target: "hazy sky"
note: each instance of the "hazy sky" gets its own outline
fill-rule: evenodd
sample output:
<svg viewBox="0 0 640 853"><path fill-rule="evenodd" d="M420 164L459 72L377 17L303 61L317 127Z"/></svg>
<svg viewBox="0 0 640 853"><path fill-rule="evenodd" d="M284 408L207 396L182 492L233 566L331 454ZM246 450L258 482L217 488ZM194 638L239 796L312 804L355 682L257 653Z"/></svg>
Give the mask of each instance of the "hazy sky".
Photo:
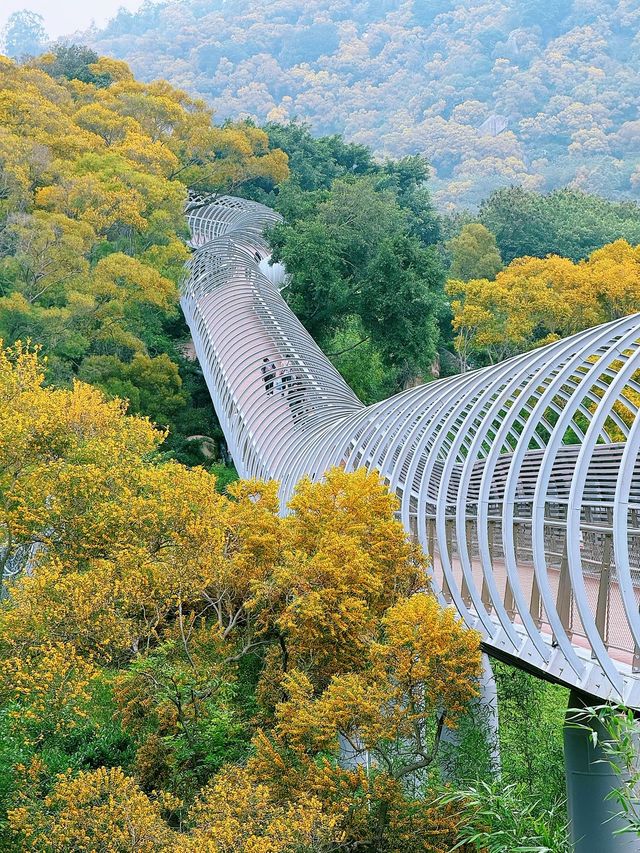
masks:
<svg viewBox="0 0 640 853"><path fill-rule="evenodd" d="M26 9L39 13L44 17L46 29L50 37L54 38L88 28L93 19L97 25L103 25L122 6L130 10L137 9L141 4L142 0L0 0L0 29L3 28L9 15L18 10Z"/></svg>

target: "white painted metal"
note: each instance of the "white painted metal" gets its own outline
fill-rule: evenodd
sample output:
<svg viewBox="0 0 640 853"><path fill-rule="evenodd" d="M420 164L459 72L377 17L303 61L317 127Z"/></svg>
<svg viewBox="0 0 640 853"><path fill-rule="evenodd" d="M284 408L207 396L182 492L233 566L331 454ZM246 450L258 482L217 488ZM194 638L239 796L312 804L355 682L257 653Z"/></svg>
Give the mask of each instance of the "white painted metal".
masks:
<svg viewBox="0 0 640 853"><path fill-rule="evenodd" d="M454 605L467 624L480 630L488 653L508 657L540 674L605 699L622 700L640 709L640 614L640 418L640 315L625 317L487 368L417 387L367 408L358 400L279 295L287 280L283 267L270 267L264 230L279 221L278 214L254 202L224 196L214 200L193 200L187 210L194 251L183 288L182 304L201 365L233 459L242 476L278 479L283 508L303 474L318 480L331 465L376 469L399 497L399 518L432 557L432 587L443 603Z"/></svg>

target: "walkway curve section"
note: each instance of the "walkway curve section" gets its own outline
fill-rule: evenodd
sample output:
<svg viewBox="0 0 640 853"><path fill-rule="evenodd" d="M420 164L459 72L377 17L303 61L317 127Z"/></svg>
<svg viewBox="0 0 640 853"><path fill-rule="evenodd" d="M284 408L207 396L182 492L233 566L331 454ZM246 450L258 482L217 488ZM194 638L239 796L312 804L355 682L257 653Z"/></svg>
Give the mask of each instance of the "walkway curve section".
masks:
<svg viewBox="0 0 640 853"><path fill-rule="evenodd" d="M369 407L362 404L285 303L286 270L271 263L265 232L280 220L277 213L258 203L225 196L192 199L186 209L193 251L183 286L181 303L222 429L240 476L279 480L283 509L302 475L318 480L329 467L376 469L399 499L398 517L431 557L432 586L442 604L454 606L466 624L480 631L488 654L509 660L539 675L598 697L640 706L640 315L623 317L489 367L421 385Z"/></svg>

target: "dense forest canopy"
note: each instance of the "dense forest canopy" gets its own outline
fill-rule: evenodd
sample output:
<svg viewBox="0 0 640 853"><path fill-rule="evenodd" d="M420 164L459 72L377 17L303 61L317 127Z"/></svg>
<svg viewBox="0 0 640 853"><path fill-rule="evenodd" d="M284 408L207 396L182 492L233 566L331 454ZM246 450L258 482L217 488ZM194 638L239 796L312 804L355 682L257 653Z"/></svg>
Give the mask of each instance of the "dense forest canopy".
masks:
<svg viewBox="0 0 640 853"><path fill-rule="evenodd" d="M568 185L614 197L635 197L640 186L640 126L638 118L640 7L627 0L473 0L168 0L144 3L139 13L120 12L107 28L90 36L98 51L126 59L143 79L165 78L208 101L220 118L251 116L259 122L307 118L317 133L343 133L347 139L371 146L377 154L400 156L413 153L425 155L434 167L436 197L440 205L474 206L494 188L515 183L541 191Z"/></svg>
<svg viewBox="0 0 640 853"><path fill-rule="evenodd" d="M278 209L285 221L269 234L275 257L284 261L292 278L284 294L295 312L364 403L380 400L415 382L480 366L640 309L639 273L640 207L633 201L617 202L570 188L544 194L517 187L499 188L484 200L475 216L468 211L440 216L433 206L427 161L417 155L386 161L376 160L367 146L346 142L338 135L315 137L305 124L265 124L271 146L288 154L289 179L270 189L259 179L244 185L243 191Z"/></svg>
<svg viewBox="0 0 640 853"><path fill-rule="evenodd" d="M268 187L288 174L285 153L269 150L267 133L246 125L215 127L205 106L161 81L144 85L135 80L124 62L99 57L88 49L70 45L19 66L0 56L0 338L7 343L30 339L42 347L47 357L47 381L66 386L76 377L129 401L130 411L143 413L170 432L168 449L191 461L202 461L190 438L215 434L216 424L204 382L195 365L184 357L181 346L189 337L178 306L178 285L188 253L183 212L188 186L207 191L234 189L250 178Z"/></svg>
<svg viewBox="0 0 640 853"><path fill-rule="evenodd" d="M478 633L464 628L451 609L442 609L430 592L426 560L394 516L396 501L373 472L331 470L323 483L300 482L286 518L279 516L276 483L237 482L224 495L217 494L215 477L199 467L188 468L161 455L163 436L144 418L124 414L124 404L79 381L66 390L45 386L42 360L25 346L0 350L0 560L13 553L32 553L32 568L0 586L0 849L15 853L55 851L261 853L448 853L456 843L464 853L482 850L467 839L494 830L508 845L566 853L562 810L555 805L562 789L560 724L566 692L504 666L496 669L501 699L502 776L492 784L481 709L472 704L480 662ZM442 797L441 768L447 767L448 793L464 790L462 801L450 806ZM443 723L459 726L453 753L441 737ZM340 761L341 745L352 741L355 762ZM480 804L472 786L483 778ZM493 825L486 825L487 807L494 812Z"/></svg>

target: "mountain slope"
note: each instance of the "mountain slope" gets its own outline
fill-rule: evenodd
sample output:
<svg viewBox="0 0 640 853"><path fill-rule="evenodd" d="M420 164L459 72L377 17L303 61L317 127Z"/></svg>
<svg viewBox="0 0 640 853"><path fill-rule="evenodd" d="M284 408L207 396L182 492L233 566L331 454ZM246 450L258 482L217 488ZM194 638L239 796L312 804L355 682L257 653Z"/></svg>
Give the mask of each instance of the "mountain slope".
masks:
<svg viewBox="0 0 640 853"><path fill-rule="evenodd" d="M172 0L158 4L146 3L137 15L121 11L104 31L93 34L93 44L99 51L127 59L142 78L166 77L174 84L207 98L220 117L251 115L259 122L301 117L322 133L340 132L389 156L420 152L432 159L440 202L472 205L494 187L516 182L533 189L548 189L568 183L616 197L635 197L640 185L640 124L638 113L640 82L640 2L633 0L345 0Z"/></svg>

